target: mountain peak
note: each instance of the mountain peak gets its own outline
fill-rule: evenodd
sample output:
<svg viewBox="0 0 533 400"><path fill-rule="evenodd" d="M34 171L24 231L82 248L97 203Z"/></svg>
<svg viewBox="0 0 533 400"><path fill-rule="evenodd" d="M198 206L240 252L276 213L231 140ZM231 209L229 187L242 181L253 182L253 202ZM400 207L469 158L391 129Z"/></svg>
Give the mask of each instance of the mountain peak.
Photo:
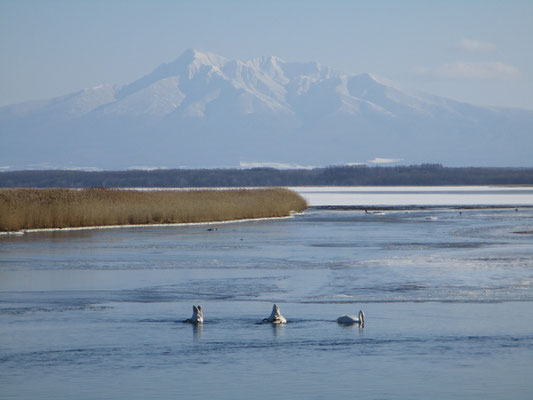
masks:
<svg viewBox="0 0 533 400"><path fill-rule="evenodd" d="M266 56L262 56L258 58L258 60L261 64L266 65L277 65L284 62L285 61L280 58L275 56L268 55Z"/></svg>
<svg viewBox="0 0 533 400"><path fill-rule="evenodd" d="M230 60L212 53L190 48L171 61L160 65L148 74L118 90L111 86L98 86L43 102L0 108L0 123L4 129L0 157L5 163L72 162L86 158L102 167L136 165L140 163L195 165L237 165L240 158L317 165L324 165L379 158L400 158L412 163L435 162L459 165L531 165L533 111L513 112L476 107L433 96L413 95L383 78L368 74L347 74L316 62L285 61L275 56L263 56L244 61ZM508 140L508 131L513 131L513 140Z"/></svg>
<svg viewBox="0 0 533 400"><path fill-rule="evenodd" d="M197 49L193 48L189 48L182 53L175 61L166 65L181 64L207 65L221 68L228 60L224 57L220 56L210 52L201 51Z"/></svg>
<svg viewBox="0 0 533 400"><path fill-rule="evenodd" d="M203 67L207 67L218 71L228 60L225 58L209 52L204 52L193 48L189 48L182 53L177 59L168 63L164 63L160 65L149 74L123 87L117 94L117 98L121 99L160 80L175 76L183 76L192 79L197 72Z"/></svg>
<svg viewBox="0 0 533 400"><path fill-rule="evenodd" d="M380 85L384 86L383 85L376 77L369 73L360 73L362 74L355 75L354 78L361 82L368 84L376 85L376 84Z"/></svg>

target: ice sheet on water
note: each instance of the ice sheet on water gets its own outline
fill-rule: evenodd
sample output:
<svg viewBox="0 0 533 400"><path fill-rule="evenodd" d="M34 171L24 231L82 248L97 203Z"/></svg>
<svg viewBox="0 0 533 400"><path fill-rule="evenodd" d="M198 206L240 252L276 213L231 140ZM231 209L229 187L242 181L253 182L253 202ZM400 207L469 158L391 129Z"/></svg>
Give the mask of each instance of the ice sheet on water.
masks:
<svg viewBox="0 0 533 400"><path fill-rule="evenodd" d="M295 187L291 188L303 196L311 206L459 206L474 206L533 205L533 188L529 187L462 186L421 186L387 187L358 186L356 187Z"/></svg>

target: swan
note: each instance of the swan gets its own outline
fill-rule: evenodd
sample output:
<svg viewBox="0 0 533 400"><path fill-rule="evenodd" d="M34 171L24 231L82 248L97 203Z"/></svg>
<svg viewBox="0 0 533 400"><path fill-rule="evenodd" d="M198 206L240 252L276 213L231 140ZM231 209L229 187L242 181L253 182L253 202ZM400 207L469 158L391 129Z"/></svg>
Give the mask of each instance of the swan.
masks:
<svg viewBox="0 0 533 400"><path fill-rule="evenodd" d="M360 324L362 328L363 326L364 328L365 317L364 313L361 309L357 317L353 315L344 315L338 318L337 321L340 324Z"/></svg>
<svg viewBox="0 0 533 400"><path fill-rule="evenodd" d="M271 315L267 318L263 319L263 321L268 322L270 322L274 324L285 324L287 321L285 317L281 315L279 307L275 304L274 303Z"/></svg>
<svg viewBox="0 0 533 400"><path fill-rule="evenodd" d="M203 323L203 311L201 306L200 305L196 306L193 305L193 313L191 318L184 321L192 324L196 324Z"/></svg>

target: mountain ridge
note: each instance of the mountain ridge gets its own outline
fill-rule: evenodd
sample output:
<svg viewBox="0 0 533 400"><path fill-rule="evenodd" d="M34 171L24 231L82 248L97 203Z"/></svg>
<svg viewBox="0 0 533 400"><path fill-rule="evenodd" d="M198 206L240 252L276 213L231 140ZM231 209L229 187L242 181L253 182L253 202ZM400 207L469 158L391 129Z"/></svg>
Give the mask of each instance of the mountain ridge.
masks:
<svg viewBox="0 0 533 400"><path fill-rule="evenodd" d="M525 149L533 147L533 111L527 110L477 106L427 94L405 92L368 74L346 74L315 62L287 62L275 56L265 56L246 61L233 60L208 52L188 49L173 61L161 64L149 73L126 85L100 85L48 100L10 105L0 108L0 123L2 143L1 164L20 169L32 164L84 165L107 169L140 165L209 167L238 165L242 162L263 162L294 163L316 166L362 162L378 158L401 159L408 163L436 162L452 166L529 166L532 162Z"/></svg>

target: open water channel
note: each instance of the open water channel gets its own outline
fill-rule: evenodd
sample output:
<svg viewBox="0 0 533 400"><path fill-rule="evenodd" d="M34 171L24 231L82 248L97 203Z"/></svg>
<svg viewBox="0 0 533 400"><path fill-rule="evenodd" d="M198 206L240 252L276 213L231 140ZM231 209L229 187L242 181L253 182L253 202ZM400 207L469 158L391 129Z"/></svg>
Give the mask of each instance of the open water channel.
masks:
<svg viewBox="0 0 533 400"><path fill-rule="evenodd" d="M287 219L204 225L37 232L0 236L0 399L303 399L356 398L379 399L531 399L533 389L533 207L533 188L461 188L427 189L300 188L312 205L336 205L330 209L314 208ZM336 318L344 313L356 314L361 308L366 313L366 327L337 325ZM275 302L289 322L283 327L260 323L269 314ZM191 316L193 303L203 305L205 322L201 327L182 322ZM427 205L431 207L378 210L379 206ZM369 211L345 206L369 206ZM454 208L461 204L483 208Z"/></svg>

